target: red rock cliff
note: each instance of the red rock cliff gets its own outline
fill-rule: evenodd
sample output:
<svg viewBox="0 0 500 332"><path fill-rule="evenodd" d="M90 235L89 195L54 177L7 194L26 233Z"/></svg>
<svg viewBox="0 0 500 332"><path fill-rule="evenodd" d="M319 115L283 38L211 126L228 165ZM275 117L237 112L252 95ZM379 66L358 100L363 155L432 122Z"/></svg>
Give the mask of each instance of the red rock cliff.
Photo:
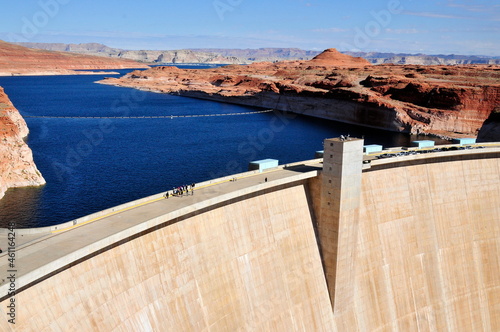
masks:
<svg viewBox="0 0 500 332"><path fill-rule="evenodd" d="M173 67L158 67L143 71L136 71L119 79L107 79L104 83L196 97L294 112L349 123L357 124L394 131L432 134L444 137L455 137L476 135L483 122L500 103L500 66L488 65L443 66L395 65L371 65L365 60L348 56L333 49L329 49L310 61L285 61L277 63L256 63L246 66L233 65L211 69L183 70Z"/></svg>
<svg viewBox="0 0 500 332"><path fill-rule="evenodd" d="M5 191L10 187L35 186L46 183L44 179L34 163L31 150L23 139L28 133L28 128L24 120L15 108L2 88L0 86L0 199L4 196Z"/></svg>

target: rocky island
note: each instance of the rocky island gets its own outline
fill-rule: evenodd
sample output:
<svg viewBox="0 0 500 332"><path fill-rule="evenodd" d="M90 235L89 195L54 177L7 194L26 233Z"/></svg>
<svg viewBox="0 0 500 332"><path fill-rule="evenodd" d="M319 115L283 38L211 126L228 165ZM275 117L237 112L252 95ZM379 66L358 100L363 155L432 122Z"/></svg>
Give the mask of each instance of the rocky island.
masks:
<svg viewBox="0 0 500 332"><path fill-rule="evenodd" d="M413 65L373 65L365 59L343 54L334 49L328 49L312 59L300 61L263 62L246 65L235 65L206 69L182 69L166 66L153 68L143 71L134 71L121 78L107 78L99 83L137 88L152 91L274 109L338 121L405 133L434 135L445 138L476 136L483 123L500 104L500 65L433 66Z"/></svg>
<svg viewBox="0 0 500 332"><path fill-rule="evenodd" d="M5 191L9 188L16 187L41 185L45 183L44 179L34 163L32 153L24 139L28 134L28 128L24 120L16 108L15 108L2 88L0 86L0 138L1 142L0 147L0 199L4 196Z"/></svg>

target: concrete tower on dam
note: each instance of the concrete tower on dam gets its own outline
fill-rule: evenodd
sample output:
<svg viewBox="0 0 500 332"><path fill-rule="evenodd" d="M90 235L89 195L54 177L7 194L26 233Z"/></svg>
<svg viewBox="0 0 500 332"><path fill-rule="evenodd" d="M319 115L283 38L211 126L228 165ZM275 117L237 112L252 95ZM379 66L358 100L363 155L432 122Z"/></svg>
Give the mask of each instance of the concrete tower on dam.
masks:
<svg viewBox="0 0 500 332"><path fill-rule="evenodd" d="M361 180L363 156L363 140L357 139L343 139L338 138L326 140L324 146L323 168L321 176L321 210L318 217L318 231L323 261L330 297L334 311L340 310L347 307L347 303L353 299L353 290L351 286L353 281L354 263L359 216L361 193Z"/></svg>
<svg viewBox="0 0 500 332"><path fill-rule="evenodd" d="M500 331L500 147L490 144L481 149L451 149L426 153L409 150L391 158L378 158L363 153L363 139L326 139L323 158L277 167L263 172L253 171L196 184L195 195L166 199L162 193L46 229L15 230L15 253L11 262L5 251L0 257L0 272L9 278L0 278L0 330L5 331L418 331Z"/></svg>

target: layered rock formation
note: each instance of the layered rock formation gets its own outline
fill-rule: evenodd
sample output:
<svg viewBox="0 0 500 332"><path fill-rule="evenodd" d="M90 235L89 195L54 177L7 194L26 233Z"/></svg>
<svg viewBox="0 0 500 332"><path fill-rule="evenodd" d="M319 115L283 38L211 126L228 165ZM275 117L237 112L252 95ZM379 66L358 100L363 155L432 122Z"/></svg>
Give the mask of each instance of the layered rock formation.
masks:
<svg viewBox="0 0 500 332"><path fill-rule="evenodd" d="M311 60L305 61L285 61L277 63L262 62L244 66L233 65L211 69L184 70L173 67L159 67L143 71L135 71L119 79L113 78L106 79L101 83L123 86L194 97L281 110L394 131L412 133L431 134L447 138L476 135L483 122L500 103L500 66L486 65L450 66L388 65L371 65L366 59L350 57L331 48Z"/></svg>
<svg viewBox="0 0 500 332"><path fill-rule="evenodd" d="M129 60L115 59L64 52L47 51L28 48L0 41L0 76L21 75L49 75L64 74L83 74L86 72L78 72L74 70L88 70L134 68L149 68L144 64Z"/></svg>
<svg viewBox="0 0 500 332"><path fill-rule="evenodd" d="M227 57L217 54L202 52L197 52L190 50L157 51L121 51L116 57L151 63L163 64L168 63L178 64L187 63L221 64L230 64L247 63L235 57Z"/></svg>
<svg viewBox="0 0 500 332"><path fill-rule="evenodd" d="M201 52L208 52L228 57L234 57L241 59L242 63L247 62L249 63L266 61L273 62L288 60L308 60L322 52L308 50L304 50L296 48L270 48L248 49L223 49L209 48L207 49L193 49L194 51Z"/></svg>
<svg viewBox="0 0 500 332"><path fill-rule="evenodd" d="M0 199L4 196L5 191L10 187L35 186L46 183L44 179L34 163L32 153L30 149L23 139L28 135L28 128L24 120L15 108L2 88L0 87L0 163Z"/></svg>
<svg viewBox="0 0 500 332"><path fill-rule="evenodd" d="M472 55L454 55L456 54L445 55L441 54L437 55L398 53L400 54L392 53L368 52L344 52L349 55L362 57L368 60L373 64L398 64L405 65L403 64L424 65L457 65L480 64L493 64L500 65L500 57Z"/></svg>
<svg viewBox="0 0 500 332"><path fill-rule="evenodd" d="M31 48L57 51L72 52L82 54L108 57L115 58L125 59L142 62L159 64L166 63L195 63L218 64L231 64L250 63L250 61L234 56L225 56L219 53L197 50L127 50L109 47L105 45L97 43L75 44L49 43L16 43L19 45Z"/></svg>

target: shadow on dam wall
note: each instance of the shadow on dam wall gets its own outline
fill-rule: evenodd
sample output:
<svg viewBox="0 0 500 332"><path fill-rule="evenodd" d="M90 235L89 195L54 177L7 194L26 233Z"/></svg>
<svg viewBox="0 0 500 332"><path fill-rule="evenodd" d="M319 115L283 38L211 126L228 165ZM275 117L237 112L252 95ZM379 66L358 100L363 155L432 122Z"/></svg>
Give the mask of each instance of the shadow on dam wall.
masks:
<svg viewBox="0 0 500 332"><path fill-rule="evenodd" d="M362 171L355 212L349 211L349 217L325 228L324 193L325 174L254 193L161 227L156 227L140 236L127 238L118 245L88 256L45 279L40 271L41 281L34 283L1 303L0 330L11 331L23 330L140 331L404 331L500 331L500 152L486 156L484 152L476 158L447 156L428 163L424 161L378 167L374 161L371 169ZM8 323L9 303L14 297L16 305L16 326ZM327 251L336 253L335 278L330 277ZM18 251L18 256L30 255L28 247Z"/></svg>

